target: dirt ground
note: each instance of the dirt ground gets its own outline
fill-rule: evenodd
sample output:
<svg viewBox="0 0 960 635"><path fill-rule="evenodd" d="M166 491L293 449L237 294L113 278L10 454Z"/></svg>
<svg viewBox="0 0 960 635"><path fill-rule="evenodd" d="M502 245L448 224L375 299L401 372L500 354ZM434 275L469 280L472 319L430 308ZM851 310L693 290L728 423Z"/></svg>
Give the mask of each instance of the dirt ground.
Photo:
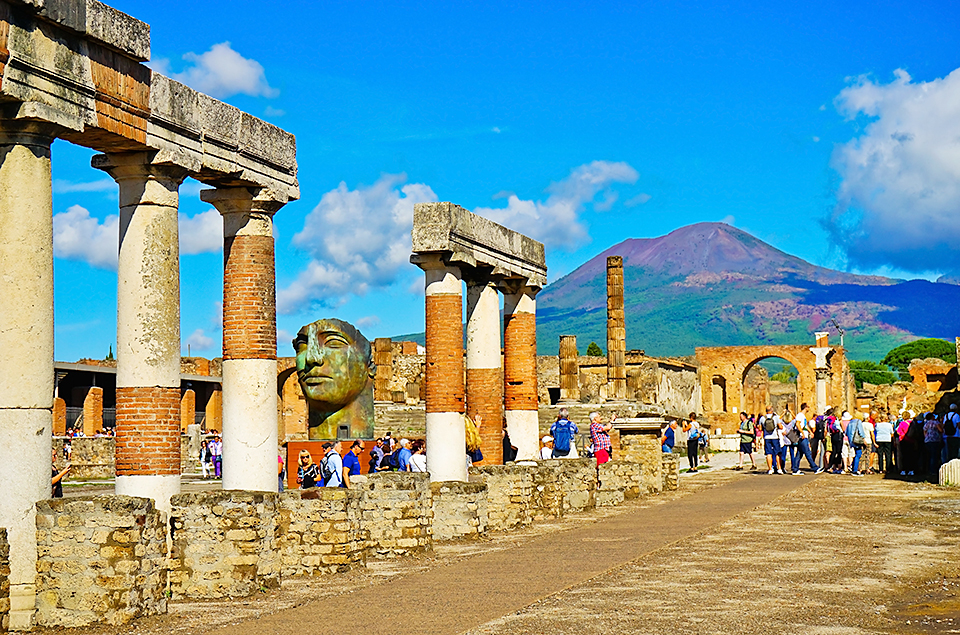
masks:
<svg viewBox="0 0 960 635"><path fill-rule="evenodd" d="M117 633L309 633L377 631L396 633L637 633L690 634L783 632L822 635L960 633L960 491L875 477L831 476L772 476L721 470L684 478L681 491L643 499L619 508L589 513L484 540L439 545L431 557L371 562L368 569L343 575L284 581L282 589L239 601L171 603L168 615L144 619L123 627L87 629L78 632L102 635Z"/></svg>

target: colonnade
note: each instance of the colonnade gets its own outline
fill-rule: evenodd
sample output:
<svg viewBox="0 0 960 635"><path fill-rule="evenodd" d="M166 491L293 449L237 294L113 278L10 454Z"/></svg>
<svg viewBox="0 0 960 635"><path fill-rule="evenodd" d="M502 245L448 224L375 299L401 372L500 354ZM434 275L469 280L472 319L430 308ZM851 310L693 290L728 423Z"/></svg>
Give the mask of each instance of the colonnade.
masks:
<svg viewBox="0 0 960 635"><path fill-rule="evenodd" d="M505 420L510 440L518 448L517 459L533 459L538 457L538 407L536 361L536 297L539 287L529 285L526 279L496 279L483 270L449 263L439 254L418 254L417 264L425 272L426 388L426 425L428 470L433 481L467 480L463 416L465 412L472 418L481 414L481 447L485 462L502 463L502 425ZM504 294L503 362L501 367L499 292ZM463 282L467 288L466 358L464 362L463 303Z"/></svg>
<svg viewBox="0 0 960 635"><path fill-rule="evenodd" d="M0 480L6 487L0 501L0 525L9 531L11 623L28 623L34 607L36 566L35 503L51 497L51 437L54 382L53 255L51 161L50 148L59 128L31 121L5 120L0 122L0 272L0 372L6 380L0 386L0 434L8 441L0 446ZM189 171L177 165L154 162L156 151L102 154L93 157L92 165L109 173L118 183L120 214L117 310L117 390L116 493L151 498L160 509L170 510L170 497L180 491L180 299L178 229L179 187ZM223 488L276 492L276 334L272 216L287 200L264 188L230 187L204 191L201 195L224 215L224 296L223 430L225 454Z"/></svg>

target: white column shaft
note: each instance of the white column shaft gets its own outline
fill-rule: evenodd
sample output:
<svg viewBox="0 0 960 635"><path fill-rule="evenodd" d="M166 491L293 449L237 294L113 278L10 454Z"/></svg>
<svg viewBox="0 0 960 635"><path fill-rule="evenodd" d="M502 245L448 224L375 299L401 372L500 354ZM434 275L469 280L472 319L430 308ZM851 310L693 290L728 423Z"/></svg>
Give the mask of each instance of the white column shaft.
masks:
<svg viewBox="0 0 960 635"><path fill-rule="evenodd" d="M471 284L467 283L467 329L466 368L471 369L495 369L501 367L501 350L499 302L499 296L496 286L491 284Z"/></svg>
<svg viewBox="0 0 960 635"><path fill-rule="evenodd" d="M534 410L507 410L505 414L507 429L511 442L517 449L517 455L516 460L539 459L539 425L538 412Z"/></svg>
<svg viewBox="0 0 960 635"><path fill-rule="evenodd" d="M465 432L462 413L426 413L427 467L432 482L443 481L468 481L467 474L465 446Z"/></svg>
<svg viewBox="0 0 960 635"><path fill-rule="evenodd" d="M277 414L276 361L268 359L238 359L223 361L222 371L223 389L223 489L262 491L277 491L277 451L278 435L276 421Z"/></svg>

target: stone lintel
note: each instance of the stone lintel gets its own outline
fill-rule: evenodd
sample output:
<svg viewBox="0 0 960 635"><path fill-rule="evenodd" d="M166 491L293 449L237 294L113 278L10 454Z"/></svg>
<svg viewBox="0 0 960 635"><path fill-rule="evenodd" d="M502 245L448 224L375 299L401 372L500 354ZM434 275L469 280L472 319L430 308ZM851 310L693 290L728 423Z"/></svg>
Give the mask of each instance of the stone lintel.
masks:
<svg viewBox="0 0 960 635"><path fill-rule="evenodd" d="M9 4L25 5L34 11L38 17L80 34L114 49L139 62L144 62L150 59L150 25L96 0L15 0Z"/></svg>
<svg viewBox="0 0 960 635"><path fill-rule="evenodd" d="M445 262L459 266L463 265L478 269L489 268L491 277L510 279L524 279L524 286L542 288L546 283L546 269L543 244L449 202L415 204L412 238L414 255L410 260L416 264L420 254L435 253L441 254Z"/></svg>

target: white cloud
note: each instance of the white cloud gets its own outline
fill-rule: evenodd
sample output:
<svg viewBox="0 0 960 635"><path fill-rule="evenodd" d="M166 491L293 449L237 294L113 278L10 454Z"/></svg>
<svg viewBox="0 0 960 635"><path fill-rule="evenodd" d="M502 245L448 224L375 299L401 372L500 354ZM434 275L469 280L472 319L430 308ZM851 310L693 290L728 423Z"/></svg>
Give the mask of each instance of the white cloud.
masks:
<svg viewBox="0 0 960 635"><path fill-rule="evenodd" d="M587 229L580 217L586 204L592 202L599 193L604 192L606 198L593 206L599 211L604 211L606 202L616 195L608 188L615 183L634 183L639 176L635 169L625 162L595 161L573 169L569 176L551 185L546 191L550 194L546 201L523 200L512 194L508 198L507 208L478 208L473 212L541 241L550 247L575 247L589 240Z"/></svg>
<svg viewBox="0 0 960 635"><path fill-rule="evenodd" d="M91 217L88 210L78 205L73 205L64 212L53 215L53 231L54 253L56 257L68 260L83 261L96 268L116 271L118 258L118 238L119 218L116 214L107 216L102 223L98 219Z"/></svg>
<svg viewBox="0 0 960 635"><path fill-rule="evenodd" d="M72 205L66 211L53 215L54 253L57 258L84 262L96 268L116 271L118 261L119 215L108 215L102 222L91 216L88 210L79 205ZM180 253L186 255L213 252L222 250L222 221L219 213L212 209L191 217L179 214Z"/></svg>
<svg viewBox="0 0 960 635"><path fill-rule="evenodd" d="M869 119L857 137L835 150L831 163L842 178L837 194L837 208L824 224L837 244L843 248L851 266L868 269L887 265L909 271L960 271L960 251L955 248L960 241L960 68L943 78L927 82L914 82L904 70L895 70L895 80L888 84L881 84L862 76L838 94L834 105L848 120Z"/></svg>
<svg viewBox="0 0 960 635"><path fill-rule="evenodd" d="M219 98L223 98L238 94L254 96L275 97L279 92L270 87L266 79L263 66L257 61L246 58L231 48L230 41L212 45L210 50L201 54L190 52L182 57L193 64L180 73L172 73L171 77L199 91ZM169 65L161 59L154 67L164 73Z"/></svg>
<svg viewBox="0 0 960 635"><path fill-rule="evenodd" d="M325 193L319 203L306 217L303 229L293 237L293 244L311 254L311 261L291 285L277 292L278 312L286 314L294 313L312 302L321 302L328 306L341 302L347 294L364 295L369 288L387 286L395 281L400 270L409 263L414 203L438 201L437 196L426 184L405 184L406 175L383 175L372 185L351 190L342 182L337 189Z"/></svg>
<svg viewBox="0 0 960 635"><path fill-rule="evenodd" d="M116 192L118 189L117 183L111 178L106 178L88 182L74 182L58 179L53 180L52 185L52 192L57 193L86 192L99 192L103 191L112 192Z"/></svg>
<svg viewBox="0 0 960 635"><path fill-rule="evenodd" d="M271 106L267 106L264 111L264 117L281 117L285 115L286 111Z"/></svg>
<svg viewBox="0 0 960 635"><path fill-rule="evenodd" d="M736 225L735 224L735 216L731 215L727 215L719 222L726 224L732 226Z"/></svg>
<svg viewBox="0 0 960 635"><path fill-rule="evenodd" d="M179 218L179 234L180 254L187 255L216 252L222 250L223 240L223 228L221 215L213 208L190 217L181 214Z"/></svg>
<svg viewBox="0 0 960 635"><path fill-rule="evenodd" d="M652 197L648 194L644 193L640 193L624 202L624 206L629 208L638 206L647 203Z"/></svg>
<svg viewBox="0 0 960 635"><path fill-rule="evenodd" d="M202 351L213 349L215 343L213 339L205 334L204 329L196 329L189 337L186 341L186 344L190 345L191 349L196 349Z"/></svg>
<svg viewBox="0 0 960 635"><path fill-rule="evenodd" d="M381 321L379 317L375 315L371 315L362 317L356 320L356 326L361 328L372 327L380 324Z"/></svg>

